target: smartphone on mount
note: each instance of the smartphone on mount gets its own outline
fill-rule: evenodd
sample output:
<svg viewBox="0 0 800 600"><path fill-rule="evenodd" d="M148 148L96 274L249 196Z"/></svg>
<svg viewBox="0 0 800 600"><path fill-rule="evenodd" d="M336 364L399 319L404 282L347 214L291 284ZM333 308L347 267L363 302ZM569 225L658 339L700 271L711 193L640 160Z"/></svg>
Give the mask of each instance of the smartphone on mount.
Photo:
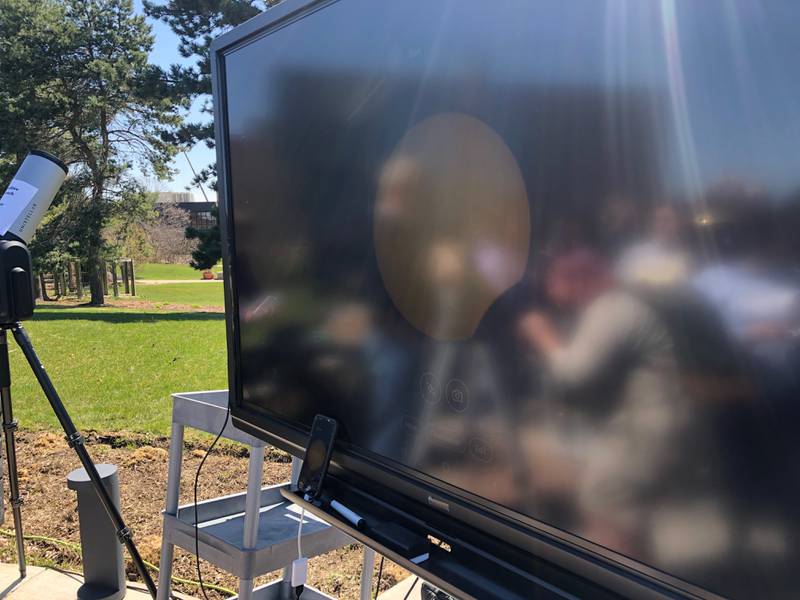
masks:
<svg viewBox="0 0 800 600"><path fill-rule="evenodd" d="M338 426L337 421L331 418L319 414L315 416L298 481L298 491L309 501L316 500L321 495L323 482L328 470Z"/></svg>

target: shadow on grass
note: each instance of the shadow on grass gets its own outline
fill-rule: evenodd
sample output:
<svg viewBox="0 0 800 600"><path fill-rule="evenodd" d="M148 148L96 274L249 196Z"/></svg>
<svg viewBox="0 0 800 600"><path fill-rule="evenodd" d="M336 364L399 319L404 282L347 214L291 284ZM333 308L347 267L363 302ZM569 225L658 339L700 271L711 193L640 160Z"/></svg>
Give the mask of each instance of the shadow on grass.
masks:
<svg viewBox="0 0 800 600"><path fill-rule="evenodd" d="M34 314L33 321L56 321L67 320L100 321L111 323L149 323L165 321L221 321L225 319L224 313L202 312L151 312L132 310L123 311L115 307L85 307L63 306L39 306Z"/></svg>

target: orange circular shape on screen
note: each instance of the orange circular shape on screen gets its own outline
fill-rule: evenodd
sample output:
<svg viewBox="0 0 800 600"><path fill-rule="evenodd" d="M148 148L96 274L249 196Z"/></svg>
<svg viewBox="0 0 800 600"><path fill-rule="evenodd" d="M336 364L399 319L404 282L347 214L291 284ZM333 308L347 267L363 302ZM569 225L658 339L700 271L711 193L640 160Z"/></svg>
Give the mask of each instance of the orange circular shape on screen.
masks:
<svg viewBox="0 0 800 600"><path fill-rule="evenodd" d="M462 340L472 336L485 312L500 295L520 280L526 268L530 241L530 216L526 189L517 161L503 139L483 121L462 113L443 113L426 119L412 127L401 140L379 174L378 196L375 204L374 237L377 260L384 284L397 309L414 327L431 337L441 340Z"/></svg>

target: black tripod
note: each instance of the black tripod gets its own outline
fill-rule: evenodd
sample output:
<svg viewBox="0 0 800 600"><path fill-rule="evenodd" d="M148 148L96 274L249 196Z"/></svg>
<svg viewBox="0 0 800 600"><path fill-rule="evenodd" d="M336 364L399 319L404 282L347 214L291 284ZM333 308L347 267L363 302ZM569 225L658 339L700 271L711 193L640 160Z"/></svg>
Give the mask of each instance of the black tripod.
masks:
<svg viewBox="0 0 800 600"><path fill-rule="evenodd" d="M32 317L34 309L32 273L30 255L25 245L16 241L0 240L0 399L5 437L5 445L9 474L10 501L12 507L20 575L24 578L26 573L18 478L14 433L18 423L14 420L11 398L11 383L7 331L11 331L49 402L65 433L68 444L76 453L115 528L119 541L125 545L138 572L146 585L151 596L156 599L156 587L132 539L132 535L102 482L95 466L84 445L84 439L75 426L46 371L35 351L27 333L19 321Z"/></svg>
<svg viewBox="0 0 800 600"><path fill-rule="evenodd" d="M7 334L8 329L14 336L63 429L68 443L75 451L116 530L120 542L124 543L140 575L144 581L152 597L156 598L156 587L133 541L131 531L126 525L102 482L94 464L85 447L83 437L77 430L33 347L27 332L20 323L0 324L0 399L2 403L3 425L9 475L10 499L13 515L20 574L24 579L26 572L20 504L22 504L19 491L14 433L18 424L13 418L10 390L11 385Z"/></svg>

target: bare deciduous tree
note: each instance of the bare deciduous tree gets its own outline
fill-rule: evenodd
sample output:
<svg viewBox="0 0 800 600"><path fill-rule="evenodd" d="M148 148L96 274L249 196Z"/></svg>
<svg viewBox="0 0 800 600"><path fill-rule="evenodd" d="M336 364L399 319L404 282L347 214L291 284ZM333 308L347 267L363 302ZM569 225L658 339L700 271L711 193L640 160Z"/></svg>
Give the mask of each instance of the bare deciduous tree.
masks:
<svg viewBox="0 0 800 600"><path fill-rule="evenodd" d="M186 228L189 223L189 213L175 205L169 204L162 204L157 207L157 215L153 222L147 226L147 230L150 242L153 249L153 258L156 262L187 263L192 252L195 248L197 241L187 239L185 235Z"/></svg>

